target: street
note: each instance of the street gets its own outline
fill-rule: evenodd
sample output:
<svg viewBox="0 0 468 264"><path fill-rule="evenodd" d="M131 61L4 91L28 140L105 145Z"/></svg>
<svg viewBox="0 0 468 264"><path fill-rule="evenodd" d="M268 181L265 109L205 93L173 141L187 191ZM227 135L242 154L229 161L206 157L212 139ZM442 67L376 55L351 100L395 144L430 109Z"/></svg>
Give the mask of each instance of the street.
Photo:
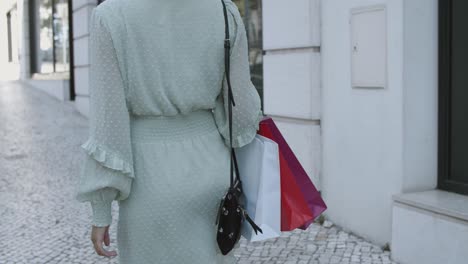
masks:
<svg viewBox="0 0 468 264"><path fill-rule="evenodd" d="M86 139L88 130L87 119L75 110L73 101L61 102L38 90L18 81L0 83L0 214L0 264L9 263L118 263L117 258L109 259L97 255L94 251L90 238L91 224L91 210L89 204L76 202L73 197L74 189L78 179L82 152L79 146ZM391 264L390 252L370 243L335 226L327 227L315 223L305 231L284 232L280 238L247 244L245 239L241 238L241 246L235 253L240 263L331 263L340 263ZM113 222L110 228L111 236L111 249L116 251L116 229L118 217L118 204L113 203Z"/></svg>

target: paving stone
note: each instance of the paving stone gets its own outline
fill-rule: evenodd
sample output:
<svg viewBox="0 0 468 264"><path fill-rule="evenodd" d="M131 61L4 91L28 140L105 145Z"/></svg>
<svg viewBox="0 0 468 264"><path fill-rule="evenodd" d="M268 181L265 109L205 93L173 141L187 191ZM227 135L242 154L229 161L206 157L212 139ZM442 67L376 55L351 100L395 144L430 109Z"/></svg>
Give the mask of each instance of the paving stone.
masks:
<svg viewBox="0 0 468 264"><path fill-rule="evenodd" d="M105 263L117 264L118 258L109 259L99 256L95 253L90 240L91 223L91 211L89 205L77 202L72 196L77 183L81 159L80 144L86 139L88 131L88 120L77 112L73 102L61 102L40 91L20 82L0 82L0 89L0 157L0 193L2 201L0 208L0 264L29 264L78 263L82 264ZM242 237L240 241L240 246L234 253L240 264L304 264L308 263L345 264L355 263L382 264L396 264L390 260L390 253L339 228L329 221L325 221L325 226L314 223L306 230L297 230L282 233L280 237L250 244ZM116 228L118 212L118 205L114 203L112 209L114 218L110 228L111 244L108 250L116 250Z"/></svg>

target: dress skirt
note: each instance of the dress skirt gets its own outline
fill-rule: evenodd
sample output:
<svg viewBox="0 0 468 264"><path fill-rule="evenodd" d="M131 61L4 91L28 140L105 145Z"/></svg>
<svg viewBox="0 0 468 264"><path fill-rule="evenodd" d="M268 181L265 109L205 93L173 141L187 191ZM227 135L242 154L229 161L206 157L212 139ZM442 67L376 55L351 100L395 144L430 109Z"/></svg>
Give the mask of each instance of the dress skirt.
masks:
<svg viewBox="0 0 468 264"><path fill-rule="evenodd" d="M130 195L127 199L119 201L119 214L117 230L119 264L226 264L237 263L232 251L227 255L222 255L216 243L216 218L219 202L229 186L230 175L229 150L216 126L211 109L205 109L172 116L131 116L130 121L135 177L132 184Z"/></svg>

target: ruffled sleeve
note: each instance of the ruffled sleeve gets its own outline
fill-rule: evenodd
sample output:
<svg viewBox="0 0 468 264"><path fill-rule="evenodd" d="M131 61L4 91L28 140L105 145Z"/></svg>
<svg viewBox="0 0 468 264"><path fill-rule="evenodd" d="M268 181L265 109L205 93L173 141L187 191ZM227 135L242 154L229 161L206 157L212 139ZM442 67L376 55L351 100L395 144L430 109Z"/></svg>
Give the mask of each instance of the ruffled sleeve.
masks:
<svg viewBox="0 0 468 264"><path fill-rule="evenodd" d="M121 72L109 28L104 16L100 14L98 7L92 10L90 21L90 28L89 57L90 61L89 78L89 135L87 140L81 145L83 160L79 183L76 190L75 198L81 202L90 202L93 214L93 226L106 226L110 224L112 219L111 212L111 205L113 200L124 200L129 196L134 173L130 131L129 111L127 107L125 74Z"/></svg>
<svg viewBox="0 0 468 264"><path fill-rule="evenodd" d="M245 27L242 18L236 5L230 0L225 0L228 15L231 43L230 66L230 81L235 104L232 108L232 136L233 140L232 145L235 148L244 146L252 141L259 127L259 123L263 117L263 113L261 109L261 100L259 94L251 81L248 53L248 45ZM225 74L223 81L223 87L221 92L216 101L216 106L213 111L216 124L220 133L223 137L226 145L229 146L228 99L228 88Z"/></svg>

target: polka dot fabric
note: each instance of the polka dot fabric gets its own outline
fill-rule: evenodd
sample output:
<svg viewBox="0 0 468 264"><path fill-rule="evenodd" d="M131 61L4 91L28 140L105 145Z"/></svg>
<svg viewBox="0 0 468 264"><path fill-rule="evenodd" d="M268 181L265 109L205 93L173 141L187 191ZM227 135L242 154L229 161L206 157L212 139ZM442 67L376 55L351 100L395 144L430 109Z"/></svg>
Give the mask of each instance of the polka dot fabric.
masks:
<svg viewBox="0 0 468 264"><path fill-rule="evenodd" d="M111 204L116 199L119 203L118 249L120 253L120 263L235 263L233 255L223 256L216 248L214 223L218 201L229 184L229 159L228 94L224 63L224 17L221 0L107 0L91 11L90 28L89 138L81 146L83 153L83 165L75 196L78 201L90 202L93 214L92 225L106 226L112 223ZM230 0L224 0L228 13L231 47L231 83L236 104L233 108L233 146L237 148L249 143L254 138L262 116L260 97L250 79L247 38L242 18L236 5Z"/></svg>

